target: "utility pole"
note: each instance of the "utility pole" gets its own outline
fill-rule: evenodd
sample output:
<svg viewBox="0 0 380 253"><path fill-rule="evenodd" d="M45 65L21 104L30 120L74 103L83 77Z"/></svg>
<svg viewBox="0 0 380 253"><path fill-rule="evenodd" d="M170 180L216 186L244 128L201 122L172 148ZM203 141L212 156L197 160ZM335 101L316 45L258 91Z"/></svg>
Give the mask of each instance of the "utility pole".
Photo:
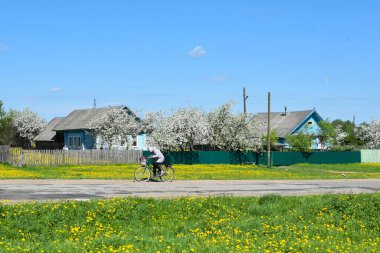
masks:
<svg viewBox="0 0 380 253"><path fill-rule="evenodd" d="M96 99L94 99L93 105L93 109L96 109Z"/></svg>
<svg viewBox="0 0 380 253"><path fill-rule="evenodd" d="M271 94L272 93L268 92L268 111L267 128L267 168L270 168L271 166L271 160L270 143L271 143L270 136L270 102Z"/></svg>
<svg viewBox="0 0 380 253"><path fill-rule="evenodd" d="M246 91L244 86L243 88L243 99L244 109L244 113L246 113L246 99L249 97L246 95Z"/></svg>

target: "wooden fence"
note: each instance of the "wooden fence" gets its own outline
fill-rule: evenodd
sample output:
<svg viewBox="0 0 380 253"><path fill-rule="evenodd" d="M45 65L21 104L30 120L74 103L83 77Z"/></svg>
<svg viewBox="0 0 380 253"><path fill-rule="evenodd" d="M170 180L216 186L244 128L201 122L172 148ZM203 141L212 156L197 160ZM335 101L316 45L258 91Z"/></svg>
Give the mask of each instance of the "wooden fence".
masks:
<svg viewBox="0 0 380 253"><path fill-rule="evenodd" d="M9 151L10 147L9 146L1 145L0 146L0 163L4 163L9 161Z"/></svg>
<svg viewBox="0 0 380 253"><path fill-rule="evenodd" d="M121 151L117 150L24 150L20 148L9 148L0 149L0 162L7 162L14 165L46 166L73 165L102 164L115 164L138 163L142 154L142 150L125 150Z"/></svg>

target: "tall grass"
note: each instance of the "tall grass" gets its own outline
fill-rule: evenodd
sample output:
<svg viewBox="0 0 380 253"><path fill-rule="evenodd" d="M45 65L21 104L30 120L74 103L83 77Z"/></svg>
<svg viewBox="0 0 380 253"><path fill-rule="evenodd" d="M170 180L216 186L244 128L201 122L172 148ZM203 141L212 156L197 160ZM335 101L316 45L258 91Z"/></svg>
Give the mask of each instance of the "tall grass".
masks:
<svg viewBox="0 0 380 253"><path fill-rule="evenodd" d="M269 195L261 197L229 197L225 196L203 198L197 197L170 199L119 198L106 200L94 200L87 202L32 203L12 205L0 204L0 252L159 252L380 252L380 194L360 194L358 195L331 195L299 197L283 197L276 195Z"/></svg>

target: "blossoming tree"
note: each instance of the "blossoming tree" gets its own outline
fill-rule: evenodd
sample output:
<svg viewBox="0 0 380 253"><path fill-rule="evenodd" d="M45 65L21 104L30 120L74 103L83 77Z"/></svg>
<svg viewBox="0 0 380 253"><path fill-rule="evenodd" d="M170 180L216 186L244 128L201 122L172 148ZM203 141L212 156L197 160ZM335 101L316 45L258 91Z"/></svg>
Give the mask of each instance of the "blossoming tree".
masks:
<svg viewBox="0 0 380 253"><path fill-rule="evenodd" d="M195 145L207 142L209 127L206 113L196 108L186 107L188 108L183 108L176 111L171 115L165 117L162 112L156 113L150 113L146 115L145 120L147 128L149 131L149 141L152 145L156 145L165 150L193 150Z"/></svg>
<svg viewBox="0 0 380 253"><path fill-rule="evenodd" d="M157 146L164 150L193 150L198 146L206 147L208 149L219 150L242 151L250 150L257 151L261 149L261 136L258 136L258 127L251 114L247 113L242 113L237 115L232 112L232 104L225 104L211 113L207 113L197 108L188 107L179 109L168 116L160 112L147 113L144 118L144 131L149 135L148 144Z"/></svg>
<svg viewBox="0 0 380 253"><path fill-rule="evenodd" d="M258 125L254 120L252 114L247 113L243 113L236 115L232 113L232 104L228 102L209 114L210 134L210 143L215 149L237 151L244 151L248 150L257 151L261 148L261 138L258 134Z"/></svg>
<svg viewBox="0 0 380 253"><path fill-rule="evenodd" d="M168 150L172 149L176 146L170 130L170 126L167 122L167 116L162 112L150 112L146 113L143 121L143 130L147 135L147 144L150 146L156 146L163 150Z"/></svg>
<svg viewBox="0 0 380 253"><path fill-rule="evenodd" d="M364 142L365 140L365 147L371 149L379 149L380 147L380 120L374 120L370 122L371 123L361 125L359 132L359 136Z"/></svg>
<svg viewBox="0 0 380 253"><path fill-rule="evenodd" d="M13 118L12 112L10 111L6 112L3 108L3 104L1 100L0 101L0 145L10 145L12 141L12 138L16 130L12 122Z"/></svg>
<svg viewBox="0 0 380 253"><path fill-rule="evenodd" d="M26 148L31 147L32 142L35 137L44 129L46 125L46 121L41 118L38 114L32 111L28 107L22 111L13 111L13 123L17 131L16 136L16 144L20 145Z"/></svg>
<svg viewBox="0 0 380 253"><path fill-rule="evenodd" d="M126 137L129 135L134 135L138 134L141 129L141 125L137 118L135 114L128 109L124 107L113 107L103 113L101 116L90 122L90 127L94 132L96 136L100 137L103 144L107 144L110 149L114 143L122 141L126 141L129 148L130 144L130 138Z"/></svg>

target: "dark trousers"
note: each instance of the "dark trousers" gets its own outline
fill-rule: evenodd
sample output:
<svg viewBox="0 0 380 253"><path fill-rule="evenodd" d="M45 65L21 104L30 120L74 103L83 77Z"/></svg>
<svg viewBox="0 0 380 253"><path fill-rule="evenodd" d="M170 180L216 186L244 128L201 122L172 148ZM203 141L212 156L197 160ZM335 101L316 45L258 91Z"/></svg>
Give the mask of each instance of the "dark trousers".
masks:
<svg viewBox="0 0 380 253"><path fill-rule="evenodd" d="M157 173L158 172L162 171L161 170L161 164L163 164L156 161L154 161L153 164L153 172L155 176Z"/></svg>

